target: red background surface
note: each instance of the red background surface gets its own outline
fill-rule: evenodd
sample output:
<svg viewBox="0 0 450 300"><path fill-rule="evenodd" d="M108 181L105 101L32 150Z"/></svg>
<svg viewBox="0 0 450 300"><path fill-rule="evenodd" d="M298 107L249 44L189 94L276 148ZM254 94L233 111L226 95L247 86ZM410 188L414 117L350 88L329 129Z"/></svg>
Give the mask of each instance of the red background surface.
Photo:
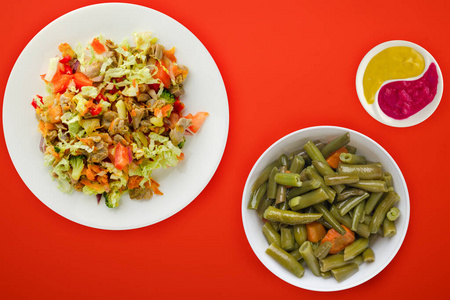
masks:
<svg viewBox="0 0 450 300"><path fill-rule="evenodd" d="M425 122L409 128L393 128L379 123L366 113L357 98L354 81L359 62L372 47L387 40L400 39L412 41L426 48L438 61L445 80L450 72L450 14L450 1L327 1L325 5L315 1L261 1L158 0L133 2L161 11L182 23L200 39L214 58L222 74L229 98L230 120L228 142L219 168L207 187L189 206L169 219L145 228L125 231L108 231L89 228L69 221L50 210L29 191L16 172L8 154L2 133L0 143L0 186L1 190L0 229L0 299L133 299L140 298L171 299L182 297L191 299L265 298L269 299L303 297L346 299L361 297L368 299L391 298L404 299L421 295L446 298L449 263L448 203L447 186L450 177L446 157L450 148L449 135L450 105L445 86L442 101L436 112ZM334 293L314 292L294 287L277 278L260 263L247 242L241 220L241 199L246 178L256 160L269 145L290 132L314 125L334 125L347 127L369 136L386 149L398 163L409 187L411 210L409 229L402 247L392 262L377 276L358 287ZM2 102L9 74L22 49L48 23L71 10L98 2L92 1L55 1L35 2L15 0L3 3L0 18L2 33L2 54L0 58L0 98Z"/></svg>

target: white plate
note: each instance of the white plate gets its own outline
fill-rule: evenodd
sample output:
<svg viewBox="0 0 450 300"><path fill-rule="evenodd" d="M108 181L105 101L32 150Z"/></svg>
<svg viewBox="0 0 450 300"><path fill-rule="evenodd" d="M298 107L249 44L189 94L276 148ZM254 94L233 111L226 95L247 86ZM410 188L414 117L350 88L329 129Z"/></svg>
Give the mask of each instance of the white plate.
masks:
<svg viewBox="0 0 450 300"><path fill-rule="evenodd" d="M417 44L411 42L399 40L394 40L379 44L367 53L362 60L358 68L356 76L356 86L357 94L361 103L364 108L373 118L386 125L394 127L408 127L416 125L424 121L432 115L437 108L441 100L443 92L443 78L441 70L437 62L429 52ZM388 47L405 46L413 48L421 54L425 60L425 72L427 71L430 64L435 63L438 75L438 81L437 92L432 102L415 114L405 119L399 120L389 117L383 112L378 104L378 91L375 97L375 101L373 104L369 104L364 96L363 79L366 68L371 59L377 54ZM424 75L422 74L418 76L405 79L390 80L383 83L384 85L390 82L401 80L415 80L422 77Z"/></svg>
<svg viewBox="0 0 450 300"><path fill-rule="evenodd" d="M241 209L244 229L250 245L258 258L274 275L295 286L305 289L317 291L334 291L347 289L362 284L376 275L388 265L397 253L404 240L408 227L410 212L409 193L403 175L392 157L377 143L363 134L346 128L331 126L317 126L303 129L292 133L282 138L269 147L259 158L252 169L247 179L243 194ZM250 197L252 184L266 166L279 157L283 153L288 154L300 148L309 140L319 140L326 142L346 132L350 133L350 145L357 147L357 153L365 156L370 161L378 161L382 163L384 171L391 172L393 179L394 187L401 199L396 205L402 212L396 222L397 234L391 238L378 238L371 246L375 254L375 261L371 263L363 263L357 273L339 284L334 278L324 279L313 275L309 268L305 266L305 273L302 278L298 278L284 268L264 252L269 246L262 232L263 221L254 210L248 210L247 205Z"/></svg>
<svg viewBox="0 0 450 300"><path fill-rule="evenodd" d="M10 75L5 93L3 112L3 123L7 147L16 169L24 182L37 198L60 215L77 223L96 228L116 230L137 228L153 224L174 215L196 198L212 178L221 160L228 136L229 115L227 95L221 75L211 55L198 39L185 27L173 19L157 11L141 6L127 4L109 3L85 7L71 12L55 20L39 32L29 43L18 58ZM185 85L186 94L182 96L182 101L186 104L185 113L206 111L210 114L200 131L194 136L188 138L184 148L185 158L177 167L154 172L154 177L161 185L164 196L154 196L151 200L145 201L130 200L127 194L123 197L121 205L116 209L108 209L102 201L99 206L94 196L87 196L77 191L69 195L59 192L56 182L52 181L49 170L43 166L43 156L39 149L40 134L38 133L34 110L30 104L35 94L46 94L44 85L39 75L46 72L49 58L59 54L58 45L64 41L74 46L80 43L84 45L100 34L118 43L127 38L132 44L132 34L139 31L151 31L166 48L176 47L176 54L179 63L187 66L190 72Z"/></svg>

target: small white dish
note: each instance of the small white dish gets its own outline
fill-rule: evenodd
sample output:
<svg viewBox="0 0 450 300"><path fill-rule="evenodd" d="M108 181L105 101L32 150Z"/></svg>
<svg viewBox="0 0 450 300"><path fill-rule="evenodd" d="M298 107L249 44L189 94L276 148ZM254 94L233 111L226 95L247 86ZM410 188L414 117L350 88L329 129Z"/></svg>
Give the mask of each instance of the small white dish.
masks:
<svg viewBox="0 0 450 300"><path fill-rule="evenodd" d="M392 157L377 143L368 137L358 132L346 128L331 126L319 126L302 129L285 136L273 144L262 154L253 167L247 179L243 193L241 210L244 229L250 246L263 265L275 275L281 279L297 287L309 290L320 291L336 291L351 288L366 282L384 269L396 255L402 244L407 231L410 213L410 204L407 186L401 171ZM248 210L247 205L250 197L252 184L266 166L275 160L283 153L288 154L300 148L309 140L320 140L325 142L345 133L350 132L350 145L357 147L357 154L363 155L370 161L382 162L383 170L392 174L395 191L399 194L400 200L396 205L401 211L400 217L396 221L397 234L390 238L378 238L371 246L375 254L375 261L371 263L363 263L360 267L358 272L339 284L334 278L315 277L306 265L303 278L298 278L284 268L264 252L269 246L262 232L263 221L254 210Z"/></svg>
<svg viewBox="0 0 450 300"><path fill-rule="evenodd" d="M214 174L221 160L228 136L229 114L227 94L221 75L211 55L198 39L186 28L175 20L159 12L143 6L120 3L107 3L84 7L71 12L53 21L38 33L25 48L17 60L10 75L5 93L3 111L3 125L6 143L12 161L21 178L34 195L51 209L65 218L86 226L103 229L116 230L139 228L153 224L168 218L181 210L194 200L206 186ZM161 44L169 48L176 47L176 55L179 63L187 66L190 72L184 87L187 93L182 96L182 100L186 106L185 114L206 111L209 116L198 133L188 138L184 148L185 159L175 167L155 171L152 175L161 185L162 196L155 195L151 200L130 200L128 195L123 195L121 205L114 209L107 208L103 201L98 206L95 196L87 196L80 192L74 192L69 195L58 190L56 182L52 181L49 168L45 168L43 155L39 150L40 135L37 129L37 122L31 101L36 94L46 95L45 86L39 75L46 73L49 59L59 53L58 44L65 42L75 47L79 43L84 46L95 37L101 35L118 43L127 38L132 44L132 33L141 31L151 31ZM35 199L23 199L25 204Z"/></svg>
<svg viewBox="0 0 450 300"><path fill-rule="evenodd" d="M441 70L437 62L431 54L422 47L412 42L399 40L392 40L378 45L371 49L363 58L358 68L356 75L356 90L360 101L365 110L376 120L386 125L394 127L408 127L416 125L424 121L432 115L437 108L441 100L443 92L443 78ZM423 56L425 60L425 68L424 72L426 72L431 63L435 63L438 76L438 82L437 91L433 101L426 106L421 110L415 114L407 118L399 120L391 117L387 115L383 112L378 104L378 91L375 97L375 101L373 104L369 104L366 99L364 94L363 81L364 74L367 66L373 57L382 51L390 47L395 47L398 46L405 46L413 48ZM383 83L384 85L394 81L415 80L422 77L423 73L421 75L405 79L390 80Z"/></svg>

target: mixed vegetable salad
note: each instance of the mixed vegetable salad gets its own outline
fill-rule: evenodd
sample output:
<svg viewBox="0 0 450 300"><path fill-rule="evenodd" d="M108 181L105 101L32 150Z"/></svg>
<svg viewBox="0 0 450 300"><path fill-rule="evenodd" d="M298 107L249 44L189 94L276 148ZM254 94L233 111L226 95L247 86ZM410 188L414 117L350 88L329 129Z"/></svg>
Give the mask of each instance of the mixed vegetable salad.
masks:
<svg viewBox="0 0 450 300"><path fill-rule="evenodd" d="M183 115L184 103L179 100L184 93L183 85L188 74L188 68L178 64L174 48L167 50L148 31L133 34L134 47L126 39L118 45L102 36L95 37L87 46L78 45L74 48L64 42L58 46L61 56L51 57L47 73L41 76L45 83L48 95L44 96L36 95L32 101L38 122L38 129L42 136L40 148L44 155L45 165L51 167L51 173L58 183L58 188L64 192L81 191L88 195L96 195L98 202L103 196L107 206L113 208L118 206L122 195L128 192L131 199L149 199L155 194L162 195L158 184L151 176L153 170L177 165L184 157L182 150L187 136L197 132L208 115L207 111Z"/></svg>

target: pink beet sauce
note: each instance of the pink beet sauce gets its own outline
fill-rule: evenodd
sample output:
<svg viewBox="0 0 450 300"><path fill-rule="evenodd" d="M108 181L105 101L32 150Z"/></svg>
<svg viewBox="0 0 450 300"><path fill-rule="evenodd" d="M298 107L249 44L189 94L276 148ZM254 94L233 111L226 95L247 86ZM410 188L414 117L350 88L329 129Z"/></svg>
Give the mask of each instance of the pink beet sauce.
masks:
<svg viewBox="0 0 450 300"><path fill-rule="evenodd" d="M378 103L381 109L386 115L399 120L407 118L417 113L430 103L436 95L438 82L438 76L435 63L431 63L428 69L421 78L411 81L394 81L383 86L378 93Z"/></svg>

